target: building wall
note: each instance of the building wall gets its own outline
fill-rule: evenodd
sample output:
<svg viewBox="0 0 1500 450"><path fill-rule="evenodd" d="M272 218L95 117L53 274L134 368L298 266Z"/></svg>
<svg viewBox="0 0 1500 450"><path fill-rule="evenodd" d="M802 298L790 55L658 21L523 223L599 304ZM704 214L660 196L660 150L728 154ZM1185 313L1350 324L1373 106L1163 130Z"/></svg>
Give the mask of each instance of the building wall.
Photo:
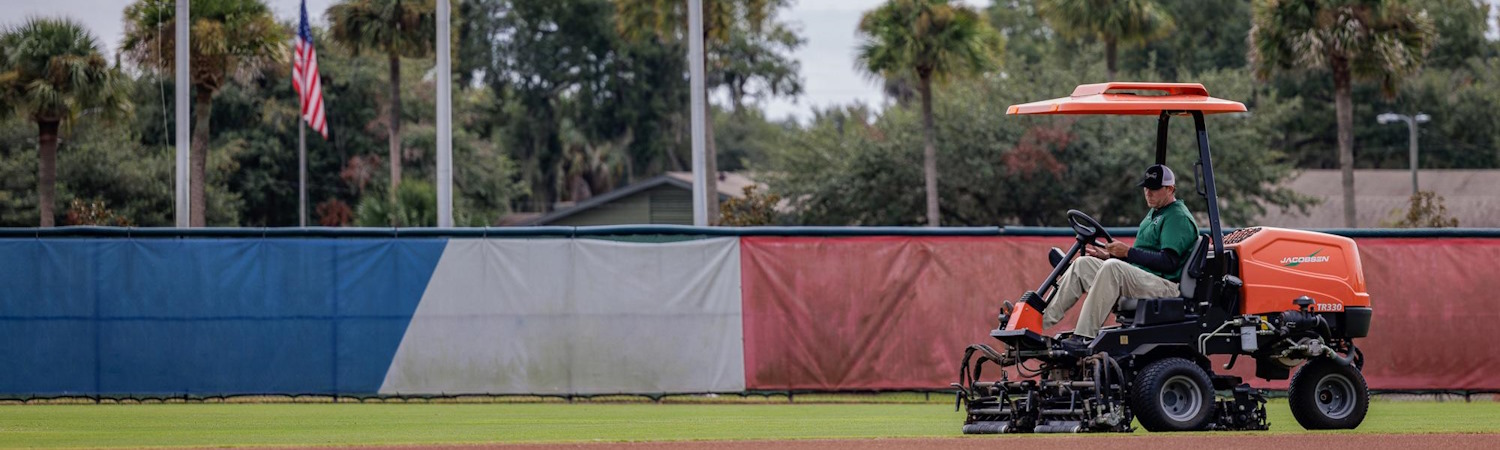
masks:
<svg viewBox="0 0 1500 450"><path fill-rule="evenodd" d="M555 221L548 225L567 226L621 225L633 224L693 225L691 192L672 185L664 185L628 196Z"/></svg>
<svg viewBox="0 0 1500 450"><path fill-rule="evenodd" d="M584 226L630 224L644 224L651 223L650 196L638 194L622 198L612 202L596 206L588 210L559 219L548 225L565 226Z"/></svg>
<svg viewBox="0 0 1500 450"><path fill-rule="evenodd" d="M1460 227L1477 228L1500 227L1500 170L1467 170L1425 169L1419 171L1419 185L1422 190L1431 191L1442 197L1448 216L1458 219ZM1262 217L1250 224L1228 224L1232 226L1260 225L1294 228L1329 228L1344 227L1341 172L1337 170L1305 170L1284 185L1291 190L1318 200L1318 204L1309 207L1306 214L1294 208L1289 211L1270 205ZM1356 208L1357 227L1379 227L1397 219L1396 213L1410 207L1411 181L1410 170L1367 170L1355 170Z"/></svg>
<svg viewBox="0 0 1500 450"><path fill-rule="evenodd" d="M670 186L663 186L648 191L650 198L651 207L650 211L652 224L693 225L693 215L692 192Z"/></svg>

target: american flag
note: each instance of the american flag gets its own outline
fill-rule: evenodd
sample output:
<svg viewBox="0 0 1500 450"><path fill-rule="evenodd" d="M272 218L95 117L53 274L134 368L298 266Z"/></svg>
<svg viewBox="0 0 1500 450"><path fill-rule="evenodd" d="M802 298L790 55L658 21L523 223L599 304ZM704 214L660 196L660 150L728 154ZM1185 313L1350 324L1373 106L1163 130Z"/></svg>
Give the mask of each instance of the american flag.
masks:
<svg viewBox="0 0 1500 450"><path fill-rule="evenodd" d="M324 113L323 97L316 55L313 45L305 1L301 5L301 16L296 39L293 72L293 86L299 95L301 115L311 128L327 139L327 125Z"/></svg>

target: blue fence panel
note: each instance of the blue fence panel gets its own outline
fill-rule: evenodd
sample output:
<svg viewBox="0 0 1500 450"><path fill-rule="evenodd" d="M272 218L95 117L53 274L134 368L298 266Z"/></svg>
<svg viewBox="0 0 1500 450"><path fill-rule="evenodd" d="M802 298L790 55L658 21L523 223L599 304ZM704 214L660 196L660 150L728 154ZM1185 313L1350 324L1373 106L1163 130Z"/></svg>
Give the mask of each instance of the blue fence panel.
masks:
<svg viewBox="0 0 1500 450"><path fill-rule="evenodd" d="M442 238L322 239L213 238L203 239L0 239L0 340L0 357L11 369L0 372L0 392L9 395L213 395L268 393L376 393L447 242Z"/></svg>

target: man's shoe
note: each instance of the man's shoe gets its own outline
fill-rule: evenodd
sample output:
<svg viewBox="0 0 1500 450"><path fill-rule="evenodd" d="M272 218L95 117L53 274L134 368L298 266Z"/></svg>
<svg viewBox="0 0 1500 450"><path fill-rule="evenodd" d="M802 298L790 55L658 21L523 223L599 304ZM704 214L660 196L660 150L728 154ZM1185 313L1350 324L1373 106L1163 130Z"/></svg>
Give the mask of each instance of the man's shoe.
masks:
<svg viewBox="0 0 1500 450"><path fill-rule="evenodd" d="M1085 352L1089 351L1089 347L1091 343L1092 339L1083 336L1075 335L1058 342L1064 350L1075 353Z"/></svg>

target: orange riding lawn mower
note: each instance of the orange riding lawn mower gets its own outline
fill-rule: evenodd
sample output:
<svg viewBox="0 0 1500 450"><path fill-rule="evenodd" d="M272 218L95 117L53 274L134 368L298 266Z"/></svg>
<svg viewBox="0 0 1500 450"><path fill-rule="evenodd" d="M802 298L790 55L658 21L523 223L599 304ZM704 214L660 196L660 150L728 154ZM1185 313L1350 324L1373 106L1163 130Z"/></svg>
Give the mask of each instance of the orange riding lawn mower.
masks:
<svg viewBox="0 0 1500 450"><path fill-rule="evenodd" d="M1096 220L1078 211L1068 211L1069 224L1076 235L1070 250L1053 249L1048 256L1054 268L1038 288L1001 307L998 327L989 334L1004 344L1001 351L983 343L970 346L963 357L957 388L958 401L966 410L964 434L1047 432L1131 432L1134 419L1149 431L1268 430L1263 394L1235 376L1217 374L1209 355L1227 355L1226 372L1243 356L1254 361L1256 378L1291 381L1287 399L1295 419L1306 429L1353 429L1362 422L1368 407L1368 390L1361 372L1364 357L1353 341L1368 335L1372 312L1356 244L1349 238L1320 233L1267 227L1244 228L1223 236L1204 115L1247 111L1242 103L1210 97L1203 85L1190 83L1104 83L1078 86L1070 97L1010 106L1008 114L1097 114L1157 116L1158 123L1155 162L1165 165L1168 123L1173 116L1192 116L1198 150L1196 191L1206 199L1210 232L1198 238L1180 274L1180 296L1167 298L1120 298L1115 307L1116 326L1106 327L1083 349L1060 344L1070 333L1053 337L1042 333L1043 313L1059 277L1086 245L1102 246L1113 238ZM986 364L1000 367L986 379Z"/></svg>

